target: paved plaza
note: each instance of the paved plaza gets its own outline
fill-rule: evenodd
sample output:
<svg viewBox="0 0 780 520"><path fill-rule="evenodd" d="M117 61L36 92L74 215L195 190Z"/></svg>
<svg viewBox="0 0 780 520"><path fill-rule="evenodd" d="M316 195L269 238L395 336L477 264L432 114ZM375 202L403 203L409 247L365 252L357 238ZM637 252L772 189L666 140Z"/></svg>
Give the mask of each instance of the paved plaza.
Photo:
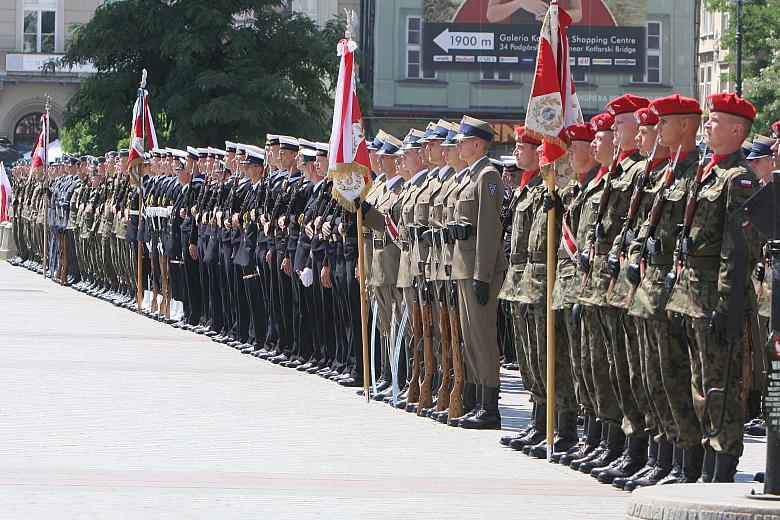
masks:
<svg viewBox="0 0 780 520"><path fill-rule="evenodd" d="M532 459L498 445L501 432L455 429L356 397L353 390L251 357L203 337L167 326L58 285L28 271L0 262L0 373L0 519L26 518L337 518L341 520L399 518L624 518L630 495L567 468ZM520 429L528 419L530 404L515 373L504 373L501 409L506 429ZM763 467L764 439L748 438L739 480Z"/></svg>

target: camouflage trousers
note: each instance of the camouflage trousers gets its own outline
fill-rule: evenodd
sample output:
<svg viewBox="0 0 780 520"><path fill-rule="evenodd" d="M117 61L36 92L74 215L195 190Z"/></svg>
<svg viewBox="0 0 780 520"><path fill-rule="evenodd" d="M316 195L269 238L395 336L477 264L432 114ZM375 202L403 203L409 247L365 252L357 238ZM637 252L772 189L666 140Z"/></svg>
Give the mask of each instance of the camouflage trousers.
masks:
<svg viewBox="0 0 780 520"><path fill-rule="evenodd" d="M584 411L585 415L595 415L594 404L586 388L582 366L582 350L583 346L579 324L575 322L572 313L572 305L568 305L556 311L562 313L563 321L565 325L569 351L570 371L572 378L573 391L577 401Z"/></svg>
<svg viewBox="0 0 780 520"><path fill-rule="evenodd" d="M716 452L738 457L743 454L744 412L741 398L743 387L743 349L741 344L735 345L729 361L729 344L709 332L709 318L686 318L686 332L689 344L691 366L693 402L697 417L711 428L720 417L721 402L720 398L712 399L708 416L704 418L704 402L707 389L718 387L722 388L725 383L727 364L731 362L730 386L725 407L722 430L715 438L703 440L703 445L712 447Z"/></svg>
<svg viewBox="0 0 780 520"><path fill-rule="evenodd" d="M542 389L531 371L529 331L532 326L533 317L528 314L521 315L519 311L520 303L516 302L511 302L513 334L517 361L524 389L530 393L534 401L537 402L542 399Z"/></svg>
<svg viewBox="0 0 780 520"><path fill-rule="evenodd" d="M569 412L574 412L578 410L574 389L569 352L569 339L566 327L560 319L556 319L555 350L555 399L556 413ZM547 351L547 308L543 305L529 305L529 314L533 315L534 330L529 331L536 348L536 354L533 360L534 364L530 369L542 383L543 401L536 404L545 404L547 400L547 386L546 382L548 360ZM565 311L554 311L559 314Z"/></svg>
<svg viewBox="0 0 780 520"><path fill-rule="evenodd" d="M631 378L627 350L627 343L625 323L626 314L625 310L613 307L601 307L599 310L606 336L606 342L611 372L614 372L613 389L623 416L622 429L626 435L634 435L644 432L645 427L644 416L638 407L631 383ZM641 379L637 380L641 387Z"/></svg>
<svg viewBox="0 0 780 520"><path fill-rule="evenodd" d="M700 425L695 413L690 388L691 375L690 371L691 367L687 349L672 332L669 320L643 319L635 318L636 322L640 324L639 338L643 353L646 388L656 423L656 428L659 433L665 434L666 438L683 449L688 449L700 443L701 439Z"/></svg>
<svg viewBox="0 0 780 520"><path fill-rule="evenodd" d="M645 433L655 429L654 419L651 411L651 407L644 382L643 359L639 335L639 324L636 318L627 314L626 310L622 308L621 313L625 342L626 364L628 371L628 379L633 399L629 404L631 415L623 413L632 422L631 429L633 433Z"/></svg>
<svg viewBox="0 0 780 520"><path fill-rule="evenodd" d="M622 425L622 414L615 389L617 385L617 374L613 365L610 361L611 357L608 345L607 330L603 323L602 314L599 307L588 305L582 307L581 322L582 353L581 363L585 385L594 405L596 416L603 421L616 425Z"/></svg>

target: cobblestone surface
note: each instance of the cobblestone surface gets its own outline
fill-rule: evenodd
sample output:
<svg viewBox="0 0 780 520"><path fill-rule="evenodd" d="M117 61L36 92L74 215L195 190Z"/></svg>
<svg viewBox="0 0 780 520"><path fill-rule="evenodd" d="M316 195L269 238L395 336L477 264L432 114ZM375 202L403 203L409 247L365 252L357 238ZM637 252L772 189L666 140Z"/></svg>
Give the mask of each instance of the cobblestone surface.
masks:
<svg viewBox="0 0 780 520"><path fill-rule="evenodd" d="M456 430L377 403L367 404L350 390L313 376L275 366L188 332L178 330L57 285L23 269L0 263L0 305L3 321L0 331L0 518L329 518L350 519L416 517L427 518L624 518L629 495L560 466L529 458L498 446L501 432ZM519 429L528 419L528 397L515 374L504 374L502 410L506 429ZM763 465L763 440L750 439L741 469L756 471Z"/></svg>

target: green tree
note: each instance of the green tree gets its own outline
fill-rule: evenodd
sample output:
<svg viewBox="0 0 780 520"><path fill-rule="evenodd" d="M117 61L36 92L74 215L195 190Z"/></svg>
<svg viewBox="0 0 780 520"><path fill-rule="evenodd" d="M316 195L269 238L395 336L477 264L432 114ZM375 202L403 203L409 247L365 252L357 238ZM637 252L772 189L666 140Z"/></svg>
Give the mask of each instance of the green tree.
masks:
<svg viewBox="0 0 780 520"><path fill-rule="evenodd" d="M158 126L161 146L219 145L226 139L262 143L267 132L297 135L320 139L327 137L332 102L331 86L335 84L338 68L335 47L344 27L335 20L320 29L306 16L281 13L279 0L120 0L102 4L88 23L75 29L58 66L68 66L88 62L93 64L98 72L86 78L66 109L65 124L70 136L65 142L95 152L110 149L129 136L130 114L143 67L147 69L151 108Z"/></svg>
<svg viewBox="0 0 780 520"><path fill-rule="evenodd" d="M778 51L780 51L780 0L744 0L743 5L743 65L742 69L743 81L743 90L747 98L756 106L757 115L753 128L756 133L768 134L769 125L780 118L780 65L778 61ZM729 25L724 33L721 45L729 49L725 60L730 63L736 62L736 17L737 5L736 0L707 0L706 6L711 11L729 14ZM734 74L730 74L730 80L735 81Z"/></svg>

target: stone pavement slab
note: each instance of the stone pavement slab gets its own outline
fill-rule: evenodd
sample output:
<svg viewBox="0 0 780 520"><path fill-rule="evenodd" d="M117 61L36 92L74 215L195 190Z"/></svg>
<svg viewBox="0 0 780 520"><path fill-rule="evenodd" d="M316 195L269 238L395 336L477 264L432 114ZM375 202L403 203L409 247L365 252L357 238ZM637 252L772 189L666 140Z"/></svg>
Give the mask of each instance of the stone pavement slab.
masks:
<svg viewBox="0 0 780 520"><path fill-rule="evenodd" d="M499 446L500 432L455 429L356 397L353 390L253 358L189 332L178 330L45 280L41 276L0 262L0 440L0 518L329 518L350 519L414 517L434 518L625 518L629 495L562 467L526 457ZM505 374L501 405L506 429L519 429L527 420L531 405L515 373ZM751 471L760 469L763 454L759 440L747 450L754 453Z"/></svg>

